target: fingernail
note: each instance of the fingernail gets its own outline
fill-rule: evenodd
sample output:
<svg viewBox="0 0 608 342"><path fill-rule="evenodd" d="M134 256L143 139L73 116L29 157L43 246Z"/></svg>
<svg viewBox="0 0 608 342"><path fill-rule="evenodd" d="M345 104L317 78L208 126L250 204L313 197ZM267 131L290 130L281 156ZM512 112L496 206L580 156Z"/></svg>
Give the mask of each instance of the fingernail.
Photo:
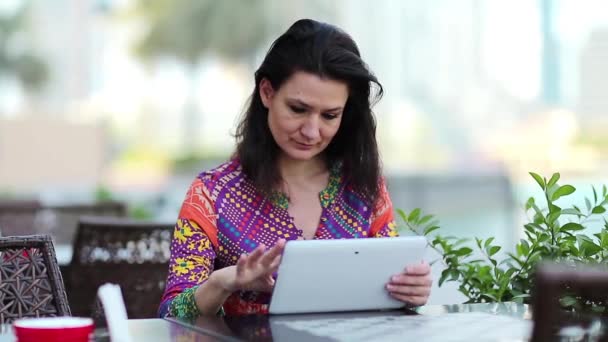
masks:
<svg viewBox="0 0 608 342"><path fill-rule="evenodd" d="M397 280L397 276L392 276L391 279L391 281L396 282Z"/></svg>

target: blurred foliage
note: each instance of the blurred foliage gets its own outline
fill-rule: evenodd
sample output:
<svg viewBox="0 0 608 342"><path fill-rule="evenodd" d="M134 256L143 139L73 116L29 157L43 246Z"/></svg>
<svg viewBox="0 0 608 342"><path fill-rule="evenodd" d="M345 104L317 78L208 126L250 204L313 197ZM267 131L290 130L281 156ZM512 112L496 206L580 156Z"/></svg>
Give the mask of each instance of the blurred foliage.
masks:
<svg viewBox="0 0 608 342"><path fill-rule="evenodd" d="M0 15L0 76L14 76L20 81L26 91L34 92L39 91L49 78L49 71L47 65L42 59L31 52L28 42L23 33L23 30L26 23L29 6L25 5L13 14Z"/></svg>
<svg viewBox="0 0 608 342"><path fill-rule="evenodd" d="M137 0L133 14L143 20L145 31L135 47L136 53L145 60L167 57L175 58L192 66L196 65L205 54L214 54L226 59L237 60L250 59L262 48L266 48L269 43L295 21L308 13L314 13L316 17L332 18L336 10L332 2L317 0L292 0L287 2L280 0L260 0L250 1L228 0Z"/></svg>
<svg viewBox="0 0 608 342"><path fill-rule="evenodd" d="M544 260L556 261L575 267L579 264L607 265L608 259L608 221L603 214L607 211L608 201L608 189L604 185L600 192L592 186L592 198L585 198L585 208L580 208L575 205L565 208L559 207L555 202L577 191L572 185L559 185L560 174L555 172L549 180L534 173L530 173L543 191L546 208L541 208L534 197L530 197L525 206L526 212L532 214L530 221L524 225L525 238L515 245L513 253L506 253L504 260L499 260L497 256L502 247L493 243L493 237L484 240L477 238L473 244L470 239L435 235L430 234L439 229L438 221L431 215L423 215L418 208L409 213L398 210L407 230L427 237L430 246L439 252L446 267L439 280L439 286L446 281L460 281L459 291L467 297L469 303L513 301L528 303L533 286L534 272L538 263ZM596 311L605 311L608 306L608 298L603 302L589 302L578 296L571 295L562 297L562 305L566 308L578 310L589 309ZM593 234L589 233L590 223L599 221L605 223L600 231ZM482 254L474 254L475 248Z"/></svg>
<svg viewBox="0 0 608 342"><path fill-rule="evenodd" d="M205 53L214 53L229 58L241 58L254 52L265 43L267 30L266 26L264 1L246 1L184 0L139 0L137 4L135 13L144 19L149 28L136 46L136 53L144 59L152 59L160 57L173 57L191 65L196 65Z"/></svg>
<svg viewBox="0 0 608 342"><path fill-rule="evenodd" d="M138 220L150 220L154 218L154 215L152 211L145 206L140 204L136 205L129 205L128 216L131 218Z"/></svg>
<svg viewBox="0 0 608 342"><path fill-rule="evenodd" d="M127 214L130 218L138 220L150 220L154 218L154 213L147 206L140 203L129 203ZM96 202L104 202L115 201L118 199L116 197L108 187L102 184L99 184L95 191L94 196Z"/></svg>
<svg viewBox="0 0 608 342"><path fill-rule="evenodd" d="M202 170L216 166L229 159L229 155L218 153L187 153L174 158L171 163L173 172L180 173L186 173L199 172Z"/></svg>
<svg viewBox="0 0 608 342"><path fill-rule="evenodd" d="M94 194L94 198L96 202L107 202L112 201L114 196L108 187L102 184L99 184L95 190Z"/></svg>
<svg viewBox="0 0 608 342"><path fill-rule="evenodd" d="M608 151L608 138L605 134L601 134L590 132L586 132L585 134L581 134L577 137L576 144L590 145L596 148L601 150Z"/></svg>
<svg viewBox="0 0 608 342"><path fill-rule="evenodd" d="M140 170L155 170L161 172L170 168L170 156L168 152L154 146L143 144L128 145L127 148L121 152L113 162L113 166L114 168L126 171L136 172Z"/></svg>

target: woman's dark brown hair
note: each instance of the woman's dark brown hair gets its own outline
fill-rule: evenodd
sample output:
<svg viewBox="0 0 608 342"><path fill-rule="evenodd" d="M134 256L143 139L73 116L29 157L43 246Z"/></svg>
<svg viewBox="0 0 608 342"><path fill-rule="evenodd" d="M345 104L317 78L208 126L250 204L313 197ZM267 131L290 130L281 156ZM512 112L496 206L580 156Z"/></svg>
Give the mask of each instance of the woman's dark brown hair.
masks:
<svg viewBox="0 0 608 342"><path fill-rule="evenodd" d="M255 86L247 108L237 128L236 134L237 142L236 156L240 161L244 172L263 193L270 193L281 180L277 160L280 150L273 137L268 126L268 110L263 106L259 93L260 80L267 78L273 87L276 91L297 71L312 73L321 77L344 82L348 85L349 93L339 130L323 154L329 168L341 161L343 173L352 188L370 203L374 203L378 193L380 165L376 136L376 125L371 107L383 94L382 86L361 58L357 45L351 37L340 29L334 26L308 19L303 19L296 22L273 43L260 67L255 73ZM376 89L372 97L372 88Z"/></svg>

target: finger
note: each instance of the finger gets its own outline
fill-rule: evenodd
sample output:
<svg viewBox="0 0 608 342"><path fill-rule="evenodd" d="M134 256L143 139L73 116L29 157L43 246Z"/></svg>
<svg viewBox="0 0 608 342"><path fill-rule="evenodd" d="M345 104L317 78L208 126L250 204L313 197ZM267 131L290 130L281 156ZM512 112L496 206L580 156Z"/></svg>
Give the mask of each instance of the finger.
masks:
<svg viewBox="0 0 608 342"><path fill-rule="evenodd" d="M247 260L247 266L251 266L255 265L264 254L265 250L265 246L261 243L259 246L255 248L253 252L248 255Z"/></svg>
<svg viewBox="0 0 608 342"><path fill-rule="evenodd" d="M396 299L411 306L421 306L426 304L428 299L427 297L411 296L390 293L391 296Z"/></svg>
<svg viewBox="0 0 608 342"><path fill-rule="evenodd" d="M390 284L397 285L419 286L423 286L428 287L432 286L432 279L429 275L424 276L412 275L399 274L391 277L389 281Z"/></svg>
<svg viewBox="0 0 608 342"><path fill-rule="evenodd" d="M237 277L243 276L242 275L247 263L247 256L243 254L239 257L239 258L236 264L236 273Z"/></svg>
<svg viewBox="0 0 608 342"><path fill-rule="evenodd" d="M402 295L411 296L421 296L428 297L430 294L430 288L426 287L416 286L415 287L407 286L396 285L386 284L386 288L390 293L394 293Z"/></svg>
<svg viewBox="0 0 608 342"><path fill-rule="evenodd" d="M423 261L422 262L418 264L408 265L405 269L405 273L409 275L424 275L429 274L431 270L429 265L427 262Z"/></svg>
<svg viewBox="0 0 608 342"><path fill-rule="evenodd" d="M282 256L278 255L275 259L269 266L269 273L273 273L277 271L280 265L282 258Z"/></svg>
<svg viewBox="0 0 608 342"><path fill-rule="evenodd" d="M285 244L285 240L284 239L280 239L269 251L265 253L261 260L261 263L268 267L269 266L281 255L284 249Z"/></svg>

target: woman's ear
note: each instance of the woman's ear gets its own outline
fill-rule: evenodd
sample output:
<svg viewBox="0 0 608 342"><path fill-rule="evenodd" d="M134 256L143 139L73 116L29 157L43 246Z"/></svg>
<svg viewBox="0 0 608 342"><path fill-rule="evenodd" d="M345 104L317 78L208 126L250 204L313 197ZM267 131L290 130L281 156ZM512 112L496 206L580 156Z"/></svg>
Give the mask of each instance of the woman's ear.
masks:
<svg viewBox="0 0 608 342"><path fill-rule="evenodd" d="M260 81L259 88L259 94L264 107L268 108L272 99L274 95L274 90L269 80L265 78L264 78Z"/></svg>

